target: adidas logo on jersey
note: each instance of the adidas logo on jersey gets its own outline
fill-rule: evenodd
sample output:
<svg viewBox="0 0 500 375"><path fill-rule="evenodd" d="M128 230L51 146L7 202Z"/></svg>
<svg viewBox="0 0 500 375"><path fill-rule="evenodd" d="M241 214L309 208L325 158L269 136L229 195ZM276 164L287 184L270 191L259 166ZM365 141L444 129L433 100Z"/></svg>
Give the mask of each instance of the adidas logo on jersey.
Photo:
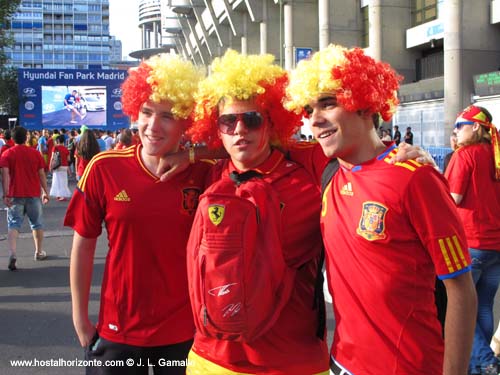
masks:
<svg viewBox="0 0 500 375"><path fill-rule="evenodd" d="M352 196L354 195L354 193L352 189L352 185L349 181L349 183L345 184L342 188L340 192L341 195L345 195Z"/></svg>
<svg viewBox="0 0 500 375"><path fill-rule="evenodd" d="M127 194L125 190L123 190L117 194L114 198L115 201L128 202L132 201L131 200Z"/></svg>

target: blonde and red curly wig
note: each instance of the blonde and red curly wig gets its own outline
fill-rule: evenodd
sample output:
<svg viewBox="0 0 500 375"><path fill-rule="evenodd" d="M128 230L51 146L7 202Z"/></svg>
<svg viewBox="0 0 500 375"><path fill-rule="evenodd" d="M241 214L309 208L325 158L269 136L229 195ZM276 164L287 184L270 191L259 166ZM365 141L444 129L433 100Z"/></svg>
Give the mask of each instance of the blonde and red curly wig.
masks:
<svg viewBox="0 0 500 375"><path fill-rule="evenodd" d="M359 48L348 49L337 45L331 45L316 53L308 60L302 60L291 74L287 93L286 108L301 114L305 106L317 99L321 94L330 93L335 93L339 104L348 111L353 112L359 111L369 115L378 114L387 122L391 119L398 103L397 94L399 83L402 79L387 63L379 62L364 54L363 50Z"/></svg>
<svg viewBox="0 0 500 375"><path fill-rule="evenodd" d="M198 91L195 96L196 104L194 115L194 122L188 131L194 142L204 142L210 147L221 147L222 143L218 136L218 128L217 124L219 103L229 103L233 100L253 100L264 117L270 121L270 144L285 146L291 141L292 136L301 125L301 115L291 112L284 108L283 103L286 85L288 84L288 75L282 68L274 64L274 57L270 55L243 55L233 50L228 50L223 57L215 59L211 66L211 75L200 82Z"/></svg>
<svg viewBox="0 0 500 375"><path fill-rule="evenodd" d="M131 117L132 121L136 121L138 117L140 109L145 102L150 101L157 103L165 100L172 103L172 112L176 119L187 119L191 114L194 107L194 94L197 88L198 83L203 76L203 71L197 68L190 62L183 59L179 55L165 54L160 54L142 62L137 68L133 68L129 70L129 75L122 85L122 98L123 112Z"/></svg>

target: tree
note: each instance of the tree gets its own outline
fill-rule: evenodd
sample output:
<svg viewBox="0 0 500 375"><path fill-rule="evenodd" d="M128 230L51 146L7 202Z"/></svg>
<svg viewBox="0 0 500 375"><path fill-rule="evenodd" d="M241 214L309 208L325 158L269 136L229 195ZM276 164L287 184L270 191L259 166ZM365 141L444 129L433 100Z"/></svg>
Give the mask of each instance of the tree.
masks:
<svg viewBox="0 0 500 375"><path fill-rule="evenodd" d="M8 114L16 114L18 111L18 106L19 102L17 85L18 86L17 74L16 69L7 65L8 61L5 48L13 46L14 41L10 33L10 25L11 19L20 4L20 0L0 0L0 113L4 112Z"/></svg>

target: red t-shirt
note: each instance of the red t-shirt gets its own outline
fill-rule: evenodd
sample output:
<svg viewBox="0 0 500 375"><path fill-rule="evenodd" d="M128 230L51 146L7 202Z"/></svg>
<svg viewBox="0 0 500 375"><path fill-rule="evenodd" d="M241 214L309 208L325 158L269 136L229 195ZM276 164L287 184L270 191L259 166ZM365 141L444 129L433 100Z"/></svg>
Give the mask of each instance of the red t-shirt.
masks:
<svg viewBox="0 0 500 375"><path fill-rule="evenodd" d="M51 155L54 147L54 141L52 137L47 137L47 151L48 155Z"/></svg>
<svg viewBox="0 0 500 375"><path fill-rule="evenodd" d="M68 207L64 224L71 227L84 238L95 238L101 234L103 220L106 224L109 246L102 283L100 311L97 329L101 336L111 341L130 345L150 347L168 345L192 339L194 332L187 282L186 263L186 245L200 194L203 190L207 172L212 165L205 163L197 163L168 182L162 184L144 165L140 156L142 145L123 150L100 153L93 158L81 179Z"/></svg>
<svg viewBox="0 0 500 375"><path fill-rule="evenodd" d="M469 247L484 250L495 250L500 251L500 181L495 180L493 153L491 145L487 144L477 144L459 148L453 155L445 174L450 186L450 191L463 196L461 203L457 205L459 214L463 222Z"/></svg>
<svg viewBox="0 0 500 375"><path fill-rule="evenodd" d="M283 243L283 250L286 262L293 267L305 266L299 268L296 278L294 291L290 300L283 310L280 317L273 327L261 337L249 343L221 340L196 334L193 349L198 355L232 371L247 373L301 375L319 373L329 369L327 344L316 336L318 324L317 310L313 310L314 292L314 285L317 274L317 261L322 247L321 236L318 219L319 215L319 191L309 173L304 168L299 168L284 178L278 179L273 185L284 205L282 213ZM274 170L279 163L289 163L280 152L274 151L270 158L255 170L265 174ZM212 182L220 178L220 168L214 168ZM236 169L229 161L227 168L221 172L227 174Z"/></svg>
<svg viewBox="0 0 500 375"><path fill-rule="evenodd" d="M40 197L41 189L39 171L44 169L45 165L44 161L39 152L25 145L17 145L6 150L2 155L2 167L8 167L10 180L9 187L8 196L13 197Z"/></svg>
<svg viewBox="0 0 500 375"><path fill-rule="evenodd" d="M59 151L61 158L61 166L68 166L69 151L68 150L64 145L58 145L54 146L51 156L52 159L54 153L56 150Z"/></svg>
<svg viewBox="0 0 500 375"><path fill-rule="evenodd" d="M352 374L418 375L425 374L442 374L444 346L434 300L434 287L436 274L442 279L454 277L470 270L470 261L464 231L444 179L434 168L411 161L390 165L387 157L397 151L391 146L381 156L348 170L341 167L325 190L321 218L323 235L326 251L327 269L337 323L331 352L332 358Z"/></svg>

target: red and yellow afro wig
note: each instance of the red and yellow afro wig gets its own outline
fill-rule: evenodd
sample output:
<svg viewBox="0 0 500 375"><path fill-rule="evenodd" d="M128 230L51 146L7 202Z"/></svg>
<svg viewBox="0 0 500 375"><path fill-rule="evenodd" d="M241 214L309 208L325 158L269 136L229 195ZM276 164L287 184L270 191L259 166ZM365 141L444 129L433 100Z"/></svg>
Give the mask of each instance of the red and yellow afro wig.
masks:
<svg viewBox="0 0 500 375"><path fill-rule="evenodd" d="M223 57L215 59L211 66L211 75L200 82L198 91L195 96L196 104L194 115L194 123L188 131L194 142L204 142L210 147L220 147L222 143L218 136L217 120L218 116L218 106L221 101L228 102L235 100L254 100L261 113L271 121L270 134L270 144L286 146L290 141L292 136L301 124L301 116L284 108L283 103L286 85L288 84L288 75L282 68L274 64L274 55L243 55L233 50L228 50Z"/></svg>
<svg viewBox="0 0 500 375"><path fill-rule="evenodd" d="M348 111L352 112L361 111L367 114L379 114L386 122L391 119L398 103L397 94L399 83L402 79L387 63L379 62L364 54L363 50L359 48L348 49L337 45L331 45L312 55L310 59L300 61L296 69L290 74L290 83L287 89L287 95L286 108L299 113L303 111L304 107L325 93L336 93L337 102Z"/></svg>
<svg viewBox="0 0 500 375"><path fill-rule="evenodd" d="M197 68L190 62L183 59L177 55L167 54L162 54L144 61L136 68L129 69L129 75L122 85L123 92L122 97L123 112L131 117L132 121L136 121L140 110L142 106L145 102L150 101L157 103L166 100L170 101L173 105L172 110L173 115L179 119L185 119L189 117L194 107L194 94L197 88L198 83L203 76L203 71Z"/></svg>

